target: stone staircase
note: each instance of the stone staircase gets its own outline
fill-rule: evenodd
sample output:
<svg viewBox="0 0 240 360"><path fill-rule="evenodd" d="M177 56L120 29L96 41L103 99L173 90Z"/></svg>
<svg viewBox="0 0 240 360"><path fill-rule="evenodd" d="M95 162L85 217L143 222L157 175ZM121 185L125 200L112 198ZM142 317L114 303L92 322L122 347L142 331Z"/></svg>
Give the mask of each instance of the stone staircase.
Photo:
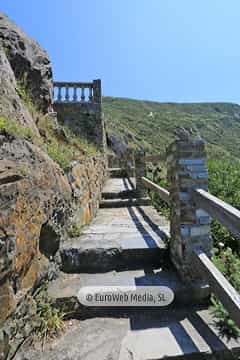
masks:
<svg viewBox="0 0 240 360"><path fill-rule="evenodd" d="M208 309L207 297L209 293L209 287L198 283L187 285L182 282L170 262L168 254L167 243L169 236L169 223L165 218L159 215L153 207L149 205L149 198L137 198L132 182L125 178L109 178L103 191L103 199L98 214L89 226L85 228L79 238L71 239L61 248L62 270L61 276L49 286L49 294L55 303L62 308L71 318L81 319L80 323L76 323L63 337L58 340L54 351L46 352L46 358L51 359L148 360L177 359L236 359L240 352L240 344L233 340L229 341L220 338L213 324L213 319ZM78 298L79 290L87 286L166 286L173 290L175 297L173 302L168 307L116 307L88 306L81 304ZM69 355L64 358L62 352Z"/></svg>

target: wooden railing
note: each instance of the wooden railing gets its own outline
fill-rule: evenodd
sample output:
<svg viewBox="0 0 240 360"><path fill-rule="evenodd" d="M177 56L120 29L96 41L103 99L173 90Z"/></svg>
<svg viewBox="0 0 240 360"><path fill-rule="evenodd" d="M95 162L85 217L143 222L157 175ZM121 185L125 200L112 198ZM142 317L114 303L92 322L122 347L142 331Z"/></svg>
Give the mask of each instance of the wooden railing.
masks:
<svg viewBox="0 0 240 360"><path fill-rule="evenodd" d="M169 204L170 202L170 196L168 191L162 187L156 184L148 179L144 177L142 177L142 182L146 188L152 191L153 191L157 192L160 196L161 199L165 202Z"/></svg>
<svg viewBox="0 0 240 360"><path fill-rule="evenodd" d="M57 103L101 103L101 80L95 80L92 82L54 82L54 102Z"/></svg>
<svg viewBox="0 0 240 360"><path fill-rule="evenodd" d="M193 253L193 262L198 270L204 277L208 282L210 286L212 292L221 302L227 310L230 316L235 322L238 327L240 327L240 295L223 275L216 267L206 254L204 251L196 249Z"/></svg>
<svg viewBox="0 0 240 360"><path fill-rule="evenodd" d="M213 218L219 221L223 225L228 228L229 231L238 238L240 237L240 211L232 206L212 195L208 192L202 189L193 189L193 198L198 207L203 209Z"/></svg>
<svg viewBox="0 0 240 360"><path fill-rule="evenodd" d="M148 162L152 162L154 163L166 160L166 156L164 155L146 155L145 157L145 161Z"/></svg>
<svg viewBox="0 0 240 360"><path fill-rule="evenodd" d="M240 327L240 296L230 283L219 270L218 270L209 257L202 249L194 249L192 255L192 260L197 270L207 282L210 286L211 291L220 301L224 305L230 316L235 322L238 327ZM229 229L230 232L239 237L240 235L240 211L228 204L212 195L208 192L202 189L193 189L193 198L198 208L205 210L213 218L217 220ZM144 177L142 177L142 184L148 189L157 192L162 200L169 204L170 204L170 195L168 191Z"/></svg>

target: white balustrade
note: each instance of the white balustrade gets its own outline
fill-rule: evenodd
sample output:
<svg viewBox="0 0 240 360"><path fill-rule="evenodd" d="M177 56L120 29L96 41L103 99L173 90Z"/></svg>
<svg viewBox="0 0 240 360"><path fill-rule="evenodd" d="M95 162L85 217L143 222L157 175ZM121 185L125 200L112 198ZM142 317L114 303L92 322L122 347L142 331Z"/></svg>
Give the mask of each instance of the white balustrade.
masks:
<svg viewBox="0 0 240 360"><path fill-rule="evenodd" d="M101 102L101 80L95 80L91 83L84 83L78 82L80 83L70 82L54 82L54 102L61 103L91 103L95 102L97 103Z"/></svg>

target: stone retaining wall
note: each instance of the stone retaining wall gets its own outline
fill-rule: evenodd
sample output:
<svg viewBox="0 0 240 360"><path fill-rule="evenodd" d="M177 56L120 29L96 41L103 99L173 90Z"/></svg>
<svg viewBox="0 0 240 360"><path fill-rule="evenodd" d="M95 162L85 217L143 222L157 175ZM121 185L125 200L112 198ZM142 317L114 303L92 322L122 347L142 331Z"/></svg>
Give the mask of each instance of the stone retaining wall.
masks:
<svg viewBox="0 0 240 360"><path fill-rule="evenodd" d="M101 153L84 161L74 163L72 168L68 175L69 182L72 189L72 194L74 199L75 205L74 204L75 209L74 220L76 222L81 226L88 224L95 215L97 211L101 197L101 193L104 182L106 175L106 160L105 156Z"/></svg>
<svg viewBox="0 0 240 360"><path fill-rule="evenodd" d="M59 123L70 129L75 135L78 135L82 138L87 140L91 143L93 143L101 150L105 152L106 150L106 139L105 128L101 106L101 103L66 103L62 102L60 103L54 103L54 109L58 115L58 119Z"/></svg>
<svg viewBox="0 0 240 360"><path fill-rule="evenodd" d="M50 161L39 165L38 179L33 176L21 178L17 185L14 182L5 184L4 195L0 199L1 210L0 215L0 233L6 238L5 242L6 246L0 249L0 358L4 358L2 353L10 351L6 359L10 358L19 345L27 338L37 324L36 313L36 304L33 296L35 289L41 285L44 279L50 279L58 275L58 250L66 238L67 228L72 220L80 226L88 224L95 215L97 211L101 197L101 192L106 174L106 159L104 154L99 152L95 155L74 162L71 169L67 174L63 174L56 164ZM11 194L15 194L11 202L7 201L5 210L3 203ZM48 172L42 169L48 165ZM15 191L17 186L20 192ZM6 264L9 258L10 263Z"/></svg>

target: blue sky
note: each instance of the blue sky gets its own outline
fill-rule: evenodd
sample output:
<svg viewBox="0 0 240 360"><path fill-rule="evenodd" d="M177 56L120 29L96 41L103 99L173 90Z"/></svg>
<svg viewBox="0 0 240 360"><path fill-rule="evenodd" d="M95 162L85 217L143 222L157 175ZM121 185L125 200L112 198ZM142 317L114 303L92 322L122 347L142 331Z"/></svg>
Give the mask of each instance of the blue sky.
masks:
<svg viewBox="0 0 240 360"><path fill-rule="evenodd" d="M48 52L53 65L54 79L60 81L88 81L95 78L102 78L104 95L173 102L224 101L240 103L240 0L84 0L0 0L0 10L6 13L31 36L37 40Z"/></svg>

